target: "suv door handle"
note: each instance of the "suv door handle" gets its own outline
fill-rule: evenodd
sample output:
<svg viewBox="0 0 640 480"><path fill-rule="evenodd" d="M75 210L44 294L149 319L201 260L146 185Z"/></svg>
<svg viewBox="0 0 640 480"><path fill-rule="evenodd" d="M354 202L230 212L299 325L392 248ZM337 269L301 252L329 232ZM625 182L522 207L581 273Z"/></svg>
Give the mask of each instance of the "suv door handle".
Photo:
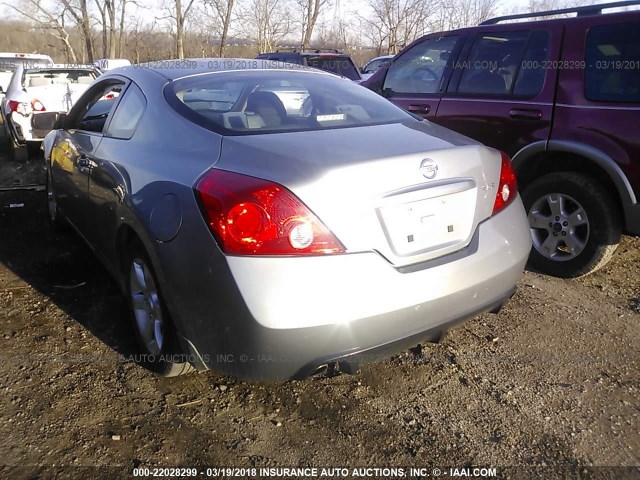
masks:
<svg viewBox="0 0 640 480"><path fill-rule="evenodd" d="M407 109L409 112L419 114L428 114L430 111L430 105L422 104L415 104L413 105L409 105Z"/></svg>
<svg viewBox="0 0 640 480"><path fill-rule="evenodd" d="M538 120L542 118L542 111L535 109L521 109L515 108L510 111L509 114L510 117L516 119L534 120Z"/></svg>

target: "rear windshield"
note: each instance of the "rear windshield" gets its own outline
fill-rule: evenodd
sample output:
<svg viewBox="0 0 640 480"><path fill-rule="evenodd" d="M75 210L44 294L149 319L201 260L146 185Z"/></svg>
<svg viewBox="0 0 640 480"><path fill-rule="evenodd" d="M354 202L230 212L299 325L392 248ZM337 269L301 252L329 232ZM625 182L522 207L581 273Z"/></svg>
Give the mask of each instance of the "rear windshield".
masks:
<svg viewBox="0 0 640 480"><path fill-rule="evenodd" d="M23 87L30 87L45 86L53 84L88 84L92 83L96 76L94 71L89 69L85 70L75 69L38 69L36 70L28 70L24 72L22 81Z"/></svg>
<svg viewBox="0 0 640 480"><path fill-rule="evenodd" d="M0 57L0 86L4 92L6 91L10 82L13 73L19 65L29 68L34 67L39 65L46 66L47 63L52 63L50 59L28 59L12 57Z"/></svg>
<svg viewBox="0 0 640 480"><path fill-rule="evenodd" d="M339 56L331 56L324 55L315 57L311 56L307 57L307 65L311 67L338 74L348 78L351 80L358 80L361 78L355 66L349 57Z"/></svg>
<svg viewBox="0 0 640 480"><path fill-rule="evenodd" d="M165 91L165 96L174 109L195 123L223 134L253 134L365 126L416 120L413 117L373 92L345 79L308 72L295 72L281 69L270 71L259 70L211 73L184 78L169 84Z"/></svg>

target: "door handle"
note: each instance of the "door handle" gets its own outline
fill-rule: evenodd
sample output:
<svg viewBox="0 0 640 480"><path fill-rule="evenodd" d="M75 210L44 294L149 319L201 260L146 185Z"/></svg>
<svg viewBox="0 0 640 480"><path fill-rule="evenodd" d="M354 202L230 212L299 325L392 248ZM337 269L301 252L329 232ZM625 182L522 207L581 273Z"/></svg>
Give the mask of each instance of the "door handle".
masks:
<svg viewBox="0 0 640 480"><path fill-rule="evenodd" d="M409 112L419 114L428 114L430 111L430 105L421 104L416 104L414 105L409 105L407 109Z"/></svg>
<svg viewBox="0 0 640 480"><path fill-rule="evenodd" d="M77 164L80 171L90 170L93 168L98 166L98 164L84 154L80 154Z"/></svg>
<svg viewBox="0 0 640 480"><path fill-rule="evenodd" d="M521 109L515 108L517 109L512 109L509 113L510 117L515 119L538 120L542 118L542 111L535 109Z"/></svg>

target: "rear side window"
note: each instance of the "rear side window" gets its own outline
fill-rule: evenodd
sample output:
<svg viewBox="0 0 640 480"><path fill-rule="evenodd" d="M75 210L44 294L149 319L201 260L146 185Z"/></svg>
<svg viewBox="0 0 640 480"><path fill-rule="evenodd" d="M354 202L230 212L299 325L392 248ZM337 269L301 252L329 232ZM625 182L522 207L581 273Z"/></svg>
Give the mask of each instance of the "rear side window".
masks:
<svg viewBox="0 0 640 480"><path fill-rule="evenodd" d="M588 100L615 102L640 102L640 30L638 22L630 23L598 26L591 28L587 35L585 57L585 96Z"/></svg>
<svg viewBox="0 0 640 480"><path fill-rule="evenodd" d="M443 76L459 37L455 36L447 36L430 38L416 45L394 61L389 68L385 81L384 89L396 93L410 93L427 94L439 92L442 87Z"/></svg>
<svg viewBox="0 0 640 480"><path fill-rule="evenodd" d="M132 83L125 93L116 110L108 127L106 134L112 137L124 139L128 139L132 137L146 107L146 100L142 92L137 85Z"/></svg>
<svg viewBox="0 0 640 480"><path fill-rule="evenodd" d="M348 57L334 56L330 56L322 55L324 56L312 57L307 57L307 65L311 67L338 74L350 79L351 80L359 80L360 76L354 64Z"/></svg>
<svg viewBox="0 0 640 480"><path fill-rule="evenodd" d="M281 69L267 71L259 70L252 71L219 72L189 77L170 83L165 90L165 97L173 108L192 122L220 133L229 135L273 133L292 131L316 130L416 121L413 117L376 94L351 81L330 75L308 72L297 72Z"/></svg>
<svg viewBox="0 0 640 480"><path fill-rule="evenodd" d="M507 95L511 93L514 82L519 72L524 51L529 38L529 31L494 32L478 35L465 62L455 64L455 68L464 68L458 89L459 93L487 95Z"/></svg>

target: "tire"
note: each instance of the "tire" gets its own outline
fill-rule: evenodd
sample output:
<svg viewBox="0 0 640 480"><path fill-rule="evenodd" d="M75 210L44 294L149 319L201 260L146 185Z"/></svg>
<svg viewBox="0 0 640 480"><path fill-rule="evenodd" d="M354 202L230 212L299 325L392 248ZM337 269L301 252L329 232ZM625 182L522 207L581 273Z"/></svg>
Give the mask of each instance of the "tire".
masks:
<svg viewBox="0 0 640 480"><path fill-rule="evenodd" d="M48 218L50 227L57 231L62 231L67 229L68 225L65 218L60 213L58 208L56 196L54 191L50 172L47 171L46 184L46 195Z"/></svg>
<svg viewBox="0 0 640 480"><path fill-rule="evenodd" d="M127 296L132 322L141 354L137 362L159 376L172 377L188 373L196 369L188 362L180 348L177 333L162 298L155 273L148 256L138 241L130 244L125 266Z"/></svg>
<svg viewBox="0 0 640 480"><path fill-rule="evenodd" d="M601 184L591 177L573 172L562 172L545 175L526 187L521 195L529 220L533 244L528 264L531 269L554 276L568 278L583 276L594 272L602 267L610 260L620 241L621 235L621 223L619 209L611 196Z"/></svg>

